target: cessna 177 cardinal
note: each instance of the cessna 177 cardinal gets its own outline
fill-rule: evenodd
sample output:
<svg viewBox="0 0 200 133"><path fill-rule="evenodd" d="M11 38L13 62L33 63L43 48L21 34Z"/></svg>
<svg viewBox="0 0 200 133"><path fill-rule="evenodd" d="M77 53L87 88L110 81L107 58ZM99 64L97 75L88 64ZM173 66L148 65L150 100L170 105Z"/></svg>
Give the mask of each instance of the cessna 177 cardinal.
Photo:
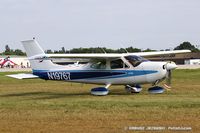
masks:
<svg viewBox="0 0 200 133"><path fill-rule="evenodd" d="M99 87L91 89L91 93L95 95L105 95L109 93L108 88L112 85L124 85L127 90L131 92L140 92L141 90L140 84L151 83L153 87L149 88L149 92L156 93L161 93L165 90L161 87L155 86L159 83L165 79L167 79L167 83L166 86L170 86L171 74L171 70L175 69L178 66L173 62L160 62L150 61L144 58L150 56L155 55L174 54L190 52L190 50L183 50L151 52L130 53L114 54L52 54L45 54L43 50L35 39L31 40L23 41L22 42L26 52L32 68L32 74L26 74L8 75L8 76L21 79L24 78L36 78L36 77L47 80L59 80L73 82L98 84L105 85L104 87ZM59 65L52 62L52 58L59 58L82 59L89 59L88 63L82 64L77 63L66 65Z"/></svg>

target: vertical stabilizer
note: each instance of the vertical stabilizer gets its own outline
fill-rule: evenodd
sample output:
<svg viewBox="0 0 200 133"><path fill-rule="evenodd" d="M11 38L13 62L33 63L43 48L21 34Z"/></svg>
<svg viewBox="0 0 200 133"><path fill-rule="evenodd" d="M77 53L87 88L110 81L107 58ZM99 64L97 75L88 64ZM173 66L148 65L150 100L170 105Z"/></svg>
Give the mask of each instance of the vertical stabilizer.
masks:
<svg viewBox="0 0 200 133"><path fill-rule="evenodd" d="M22 41L22 43L26 51L27 57L31 57L37 55L45 54L43 50L39 44L36 40L28 40L26 41Z"/></svg>
<svg viewBox="0 0 200 133"><path fill-rule="evenodd" d="M57 65L53 63L52 62L51 60L47 59L43 59L42 57L46 56L45 55L45 54L43 50L39 44L36 40L28 40L26 41L22 41L22 43L25 49L26 53L31 65L31 68L34 70L46 70L55 69ZM39 57L41 56L41 59L35 58L33 57L35 56Z"/></svg>

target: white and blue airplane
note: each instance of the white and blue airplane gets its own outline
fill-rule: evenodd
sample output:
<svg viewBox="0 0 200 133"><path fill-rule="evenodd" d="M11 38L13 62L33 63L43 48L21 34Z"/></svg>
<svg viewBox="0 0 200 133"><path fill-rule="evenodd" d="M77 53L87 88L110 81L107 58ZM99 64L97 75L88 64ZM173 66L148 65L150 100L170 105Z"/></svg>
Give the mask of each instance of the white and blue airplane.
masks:
<svg viewBox="0 0 200 133"><path fill-rule="evenodd" d="M91 93L94 95L107 95L109 91L109 87L112 85L125 85L126 90L129 92L140 92L142 89L140 85L143 84L152 84L152 87L148 89L150 93L163 93L165 88L157 86L159 83L165 79L167 79L165 86L169 88L171 80L171 70L172 70L178 67L174 62L160 62L150 61L142 57L145 57L159 55L174 54L192 52L188 50L162 51L154 52L126 53L118 54L107 54L109 53L101 54L45 54L43 50L37 41L34 38L33 40L21 41L24 47L32 68L32 74L21 74L7 75L14 78L22 79L25 78L40 78L46 80L59 80L72 82L85 83L90 83L94 84L105 85L103 87L99 87L91 89ZM60 58L81 59L88 59L88 62L85 64L81 64L77 63L65 65L59 65L52 62L52 58Z"/></svg>

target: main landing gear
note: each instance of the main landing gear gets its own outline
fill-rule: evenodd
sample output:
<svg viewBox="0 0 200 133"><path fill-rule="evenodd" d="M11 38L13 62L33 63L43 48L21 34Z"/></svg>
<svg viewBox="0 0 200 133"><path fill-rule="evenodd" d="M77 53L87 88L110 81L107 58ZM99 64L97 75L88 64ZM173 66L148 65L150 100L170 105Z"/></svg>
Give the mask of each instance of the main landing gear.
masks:
<svg viewBox="0 0 200 133"><path fill-rule="evenodd" d="M127 85L126 84L125 89L128 93L138 93L142 91L142 87L139 85ZM152 86L154 87L150 87L148 90L149 93L152 94L160 94L164 92L166 90L162 87L158 86Z"/></svg>
<svg viewBox="0 0 200 133"><path fill-rule="evenodd" d="M97 96L104 96L108 95L109 91L109 89L108 89L111 85L112 84L108 84L104 87L98 87L91 89L91 94ZM125 86L125 90L129 93L138 93L142 91L142 87L140 85L136 84L137 85L127 85ZM153 86L152 88L151 86L148 90L149 93L152 94L160 94L164 92L166 90L162 87L158 86Z"/></svg>
<svg viewBox="0 0 200 133"><path fill-rule="evenodd" d="M104 87L98 87L91 89L91 94L97 96L103 96L108 95L109 91L109 89L108 89L111 85L112 84L108 84Z"/></svg>
<svg viewBox="0 0 200 133"><path fill-rule="evenodd" d="M142 91L142 87L139 85L127 85L126 84L125 89L128 93L140 93L138 92Z"/></svg>

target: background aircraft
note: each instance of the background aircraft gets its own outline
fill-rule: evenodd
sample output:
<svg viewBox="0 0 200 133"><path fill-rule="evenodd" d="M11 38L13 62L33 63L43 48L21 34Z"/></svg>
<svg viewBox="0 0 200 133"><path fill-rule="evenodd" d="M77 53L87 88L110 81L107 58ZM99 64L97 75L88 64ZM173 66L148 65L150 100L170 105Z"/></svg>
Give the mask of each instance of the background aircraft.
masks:
<svg viewBox="0 0 200 133"><path fill-rule="evenodd" d="M142 89L140 85L149 83L153 85L149 90L150 93L164 93L164 88L157 86L160 82L166 79L166 87L170 87L171 79L171 70L175 69L178 66L173 62L160 62L150 61L142 57L145 57L154 55L173 54L183 53L190 52L190 50L180 50L172 51L152 52L131 53L115 54L55 54L45 54L43 50L37 42L36 40L30 40L26 41L21 41L25 49L32 68L33 74L22 74L8 75L8 76L21 79L26 78L36 78L36 77L47 80L59 80L72 82L85 83L90 83L104 85L103 87L99 87L91 89L91 93L95 95L107 95L109 91L108 88L112 85L125 85L126 90L129 92L140 92ZM59 58L82 59L87 59L89 60L87 64L79 64L78 62L74 64L65 65L61 65L53 63L52 60L54 58Z"/></svg>
<svg viewBox="0 0 200 133"><path fill-rule="evenodd" d="M5 58L1 58L0 61L0 67L3 68L5 67L12 68L17 65L16 63L9 59L11 58L9 56Z"/></svg>

